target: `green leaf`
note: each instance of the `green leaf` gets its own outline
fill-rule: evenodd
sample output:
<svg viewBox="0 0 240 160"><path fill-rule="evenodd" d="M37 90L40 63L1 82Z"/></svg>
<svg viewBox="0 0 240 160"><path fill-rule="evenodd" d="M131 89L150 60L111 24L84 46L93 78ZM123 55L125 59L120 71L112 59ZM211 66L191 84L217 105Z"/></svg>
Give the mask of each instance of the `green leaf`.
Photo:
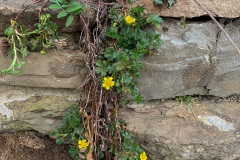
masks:
<svg viewBox="0 0 240 160"><path fill-rule="evenodd" d="M56 140L56 144L62 144L64 142L63 138L57 138Z"/></svg>
<svg viewBox="0 0 240 160"><path fill-rule="evenodd" d="M75 133L79 135L83 133L84 129L82 128L75 128L74 130L74 134Z"/></svg>
<svg viewBox="0 0 240 160"><path fill-rule="evenodd" d="M73 21L74 17L73 15L70 15L67 19L65 26L68 27L70 26Z"/></svg>
<svg viewBox="0 0 240 160"><path fill-rule="evenodd" d="M15 70L11 73L14 75L20 74L19 73L19 71Z"/></svg>
<svg viewBox="0 0 240 160"><path fill-rule="evenodd" d="M10 72L6 69L0 71L5 75L6 75Z"/></svg>
<svg viewBox="0 0 240 160"><path fill-rule="evenodd" d="M73 5L67 8L66 11L66 12L70 12L68 13L76 11L80 9L84 9L82 8L84 7L79 4L75 4L77 5Z"/></svg>
<svg viewBox="0 0 240 160"><path fill-rule="evenodd" d="M164 22L163 21L161 17L155 14L151 14L147 19L147 21L146 19L147 23L151 23L155 25L155 26L159 28L160 27L160 23Z"/></svg>
<svg viewBox="0 0 240 160"><path fill-rule="evenodd" d="M10 27L8 27L4 32L4 33L6 36L10 36L14 34L14 30Z"/></svg>
<svg viewBox="0 0 240 160"><path fill-rule="evenodd" d="M74 160L77 159L78 159L78 148L74 146L70 146L70 147L69 151L68 151L70 155Z"/></svg>
<svg viewBox="0 0 240 160"><path fill-rule="evenodd" d="M51 1L49 2L56 3L56 0L49 0Z"/></svg>
<svg viewBox="0 0 240 160"><path fill-rule="evenodd" d="M48 7L51 9L57 9L55 10L60 9L61 9L61 6L57 4L53 4Z"/></svg>
<svg viewBox="0 0 240 160"><path fill-rule="evenodd" d="M64 10L60 12L59 12L57 16L57 18L61 18L66 16L67 14L68 13Z"/></svg>
<svg viewBox="0 0 240 160"><path fill-rule="evenodd" d="M153 0L153 4L156 5L162 5L164 3L163 0Z"/></svg>
<svg viewBox="0 0 240 160"><path fill-rule="evenodd" d="M64 0L56 0L59 1L57 2L64 3Z"/></svg>
<svg viewBox="0 0 240 160"><path fill-rule="evenodd" d="M177 1L174 0L168 0L168 8L169 8Z"/></svg>
<svg viewBox="0 0 240 160"><path fill-rule="evenodd" d="M134 2L134 0L128 0L129 4L133 4Z"/></svg>
<svg viewBox="0 0 240 160"><path fill-rule="evenodd" d="M26 63L24 62L18 62L18 68L22 68L22 66Z"/></svg>
<svg viewBox="0 0 240 160"><path fill-rule="evenodd" d="M74 15L78 15L79 14L83 11L84 7L82 8L81 8L72 12L71 14Z"/></svg>

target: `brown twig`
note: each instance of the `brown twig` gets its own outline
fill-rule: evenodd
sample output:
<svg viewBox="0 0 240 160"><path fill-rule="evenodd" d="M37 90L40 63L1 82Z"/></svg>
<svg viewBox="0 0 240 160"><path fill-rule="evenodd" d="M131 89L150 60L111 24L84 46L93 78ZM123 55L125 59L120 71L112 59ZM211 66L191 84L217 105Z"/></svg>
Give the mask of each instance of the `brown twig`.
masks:
<svg viewBox="0 0 240 160"><path fill-rule="evenodd" d="M233 41L229 35L220 24L214 17L213 15L208 9L198 2L198 0L194 0L204 11L208 14L217 25L221 30L222 31L223 31L230 41L231 43L237 51L240 56L240 50L237 46Z"/></svg>

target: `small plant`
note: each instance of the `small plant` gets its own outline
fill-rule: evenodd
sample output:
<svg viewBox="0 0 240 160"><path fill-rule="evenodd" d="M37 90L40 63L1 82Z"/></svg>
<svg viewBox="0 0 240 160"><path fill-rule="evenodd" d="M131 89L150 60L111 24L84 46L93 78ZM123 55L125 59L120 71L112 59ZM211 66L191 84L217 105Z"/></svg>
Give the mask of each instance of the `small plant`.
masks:
<svg viewBox="0 0 240 160"><path fill-rule="evenodd" d="M5 75L9 73L15 74L14 75L19 73L19 69L23 66L25 62L19 60L19 56L23 58L29 54L29 50L40 50L40 54L45 54L46 49L50 48L52 44L53 39L57 39L58 38L57 33L57 25L51 21L50 20L50 14L42 14L39 19L39 23L34 24L34 30L30 31L32 30L27 29L23 26L22 26L14 20L11 20L11 24L4 32L7 37L7 42L9 45L9 50L7 54L8 56L13 57L13 60L11 64L8 69L5 69L1 70Z"/></svg>
<svg viewBox="0 0 240 160"><path fill-rule="evenodd" d="M67 18L65 26L67 27L70 26L70 25L73 21L74 20L74 16L78 15L84 10L84 6L77 2L75 1L77 0L51 0L49 1L53 3L48 7L51 9L56 10L60 10L60 11L57 16L57 18L61 18L67 16L68 14L68 18Z"/></svg>
<svg viewBox="0 0 240 160"><path fill-rule="evenodd" d="M192 114L194 114L194 111L191 105L190 104L198 100L198 99L199 98L188 95L185 95L187 96L183 96L177 97L175 98L177 102L178 102L181 106L183 102L186 103L190 110L191 110Z"/></svg>
<svg viewBox="0 0 240 160"><path fill-rule="evenodd" d="M67 110L63 117L63 121L62 126L52 133L53 136L57 137L56 142L57 144L68 143L72 144L70 147L69 153L74 160L77 160L78 158L79 149L77 148L83 148L87 149L88 144L87 144L85 135L84 134L84 127L82 121L82 115L79 115L79 110L77 106L75 105L74 105ZM82 153L80 154L84 154L85 150L84 149L84 153L82 149Z"/></svg>
<svg viewBox="0 0 240 160"><path fill-rule="evenodd" d="M140 77L140 70L144 68L141 60L145 54L148 54L150 50L158 48L162 41L159 36L154 31L146 30L145 27L150 25L154 25L157 27L159 27L162 20L159 16L154 14L147 16L144 13L144 8L139 6L132 8L128 11L123 12L119 10L114 9L110 11L109 17L111 21L111 25L107 29L107 37L111 42L107 48L103 50L103 54L99 55L99 59L96 63L96 72L100 74L100 79L106 79L106 77L111 77L114 82L114 89L120 94L131 94L132 96L138 103L142 101L142 96L138 94L136 78ZM105 83L104 81L103 86L104 88ZM109 88L105 88L108 90Z"/></svg>

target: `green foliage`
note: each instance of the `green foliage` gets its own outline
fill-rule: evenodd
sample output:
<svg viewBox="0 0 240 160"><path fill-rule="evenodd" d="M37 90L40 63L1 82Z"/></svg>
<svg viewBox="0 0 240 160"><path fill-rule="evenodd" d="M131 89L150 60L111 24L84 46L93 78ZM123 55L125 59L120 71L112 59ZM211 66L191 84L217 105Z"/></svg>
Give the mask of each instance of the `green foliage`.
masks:
<svg viewBox="0 0 240 160"><path fill-rule="evenodd" d="M194 111L191 105L190 104L198 100L198 99L199 98L188 95L185 95L187 96L183 96L177 97L175 98L177 102L181 105L183 104L181 103L186 103L190 110L191 110L192 114L194 114Z"/></svg>
<svg viewBox="0 0 240 160"><path fill-rule="evenodd" d="M180 96L175 98L178 103L182 104L183 102L186 103L192 103L196 101L197 100L199 99L197 97L189 96L191 95L187 95L185 96Z"/></svg>
<svg viewBox="0 0 240 160"><path fill-rule="evenodd" d="M51 47L53 38L54 39L58 39L57 32L57 25L51 21L50 20L50 14L42 14L39 18L39 23L34 24L34 30L30 31L32 30L27 29L23 26L22 26L15 21L11 19L11 24L4 32L4 33L7 37L7 41L10 46L9 51L7 55L14 58L11 64L8 69L1 70L5 75L9 73L15 74L14 75L19 73L19 69L23 66L25 62L19 60L19 56L23 57L23 58L29 54L28 50L39 50L41 54L45 54L45 50Z"/></svg>
<svg viewBox="0 0 240 160"><path fill-rule="evenodd" d="M165 1L163 0L153 0L153 4L156 5L160 5L164 4ZM176 0L167 0L167 5L169 9L175 2L176 4Z"/></svg>
<svg viewBox="0 0 240 160"><path fill-rule="evenodd" d="M70 26L74 19L74 15L75 16L79 14L84 10L84 6L77 2L75 1L77 0L51 0L49 1L53 3L50 5L49 6L50 9L57 10L62 10L58 13L57 18L62 18L67 16L68 14L68 16L65 26L68 27Z"/></svg>
<svg viewBox="0 0 240 160"><path fill-rule="evenodd" d="M138 160L140 159L139 157L141 156L139 156L143 151L143 150L135 141L133 137L132 133L125 131L121 130L123 131L120 132L123 140L122 143L122 151L116 155L120 156L118 160Z"/></svg>
<svg viewBox="0 0 240 160"><path fill-rule="evenodd" d="M138 103L142 101L142 97L137 91L137 83L135 79L140 76L140 70L144 68L144 66L141 61L144 55L149 53L149 50L153 49L157 49L162 42L158 34L151 30L146 30L145 27L153 25L159 27L162 20L158 15L152 14L149 16L144 15L144 8L139 6L136 7L130 9L128 15L135 19L135 22L131 24L128 23L124 14L120 11L114 9L110 11L109 17L111 20L111 25L107 29L107 36L113 43L110 44L109 47L103 50L103 54L100 55L98 60L96 64L96 72L99 73L102 78L108 76L114 77L115 84L115 88L118 93L123 94L130 94Z"/></svg>
<svg viewBox="0 0 240 160"><path fill-rule="evenodd" d="M61 127L60 127L55 131L51 133L51 134L57 138L56 141L57 144L67 143L76 144L72 146L71 145L69 152L72 158L77 160L78 158L78 152L77 141L80 139L84 139L84 129L82 121L81 115L79 115L79 110L77 106L75 105L74 105L67 110L63 117L63 123Z"/></svg>

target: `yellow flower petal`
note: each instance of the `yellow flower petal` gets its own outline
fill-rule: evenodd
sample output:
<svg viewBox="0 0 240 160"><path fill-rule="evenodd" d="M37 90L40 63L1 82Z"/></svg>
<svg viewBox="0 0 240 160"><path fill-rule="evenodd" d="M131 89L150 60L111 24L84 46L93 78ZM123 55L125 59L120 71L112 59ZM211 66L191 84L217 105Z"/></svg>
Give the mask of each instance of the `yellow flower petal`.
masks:
<svg viewBox="0 0 240 160"><path fill-rule="evenodd" d="M78 140L78 148L80 149L85 148L86 149L89 144L85 141L87 140Z"/></svg>
<svg viewBox="0 0 240 160"><path fill-rule="evenodd" d="M147 160L147 157L146 152L142 152L140 155L140 160Z"/></svg>
<svg viewBox="0 0 240 160"><path fill-rule="evenodd" d="M131 24L135 22L137 20L129 15L126 17L125 16L125 21L129 24Z"/></svg>
<svg viewBox="0 0 240 160"><path fill-rule="evenodd" d="M105 77L103 78L104 80L102 84L102 88L103 86L106 90L110 90L110 88L114 86L115 82L113 81L113 77Z"/></svg>

